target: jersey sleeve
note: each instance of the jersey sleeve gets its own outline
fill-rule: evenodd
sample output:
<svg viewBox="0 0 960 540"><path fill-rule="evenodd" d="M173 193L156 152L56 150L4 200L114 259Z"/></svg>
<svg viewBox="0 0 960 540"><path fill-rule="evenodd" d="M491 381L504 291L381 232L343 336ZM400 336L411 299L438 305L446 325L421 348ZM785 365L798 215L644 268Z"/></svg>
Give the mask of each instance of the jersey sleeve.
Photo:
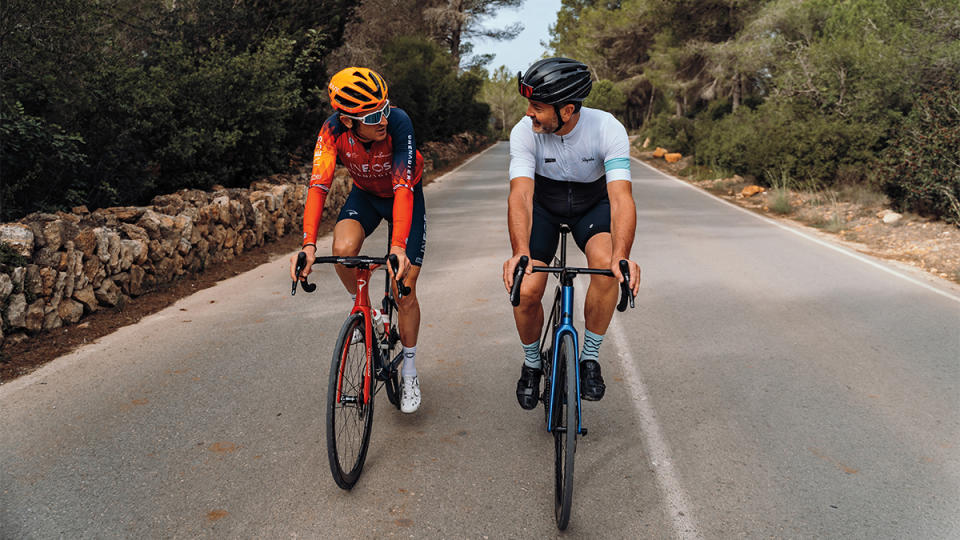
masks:
<svg viewBox="0 0 960 540"><path fill-rule="evenodd" d="M510 159L509 172L510 180L520 177L534 178L536 166L536 146L531 121L528 117L524 117L513 128L510 135Z"/></svg>
<svg viewBox="0 0 960 540"><path fill-rule="evenodd" d="M318 137L313 159L313 165L304 212L303 225L303 245L315 243L326 197L332 184L337 156L334 125L337 120L334 115L324 122Z"/></svg>
<svg viewBox="0 0 960 540"><path fill-rule="evenodd" d="M630 158L630 151L629 140L625 127L614 117L609 114L603 132L605 137L604 146L604 166L607 183L620 180L631 181Z"/></svg>
<svg viewBox="0 0 960 540"><path fill-rule="evenodd" d="M416 182L418 155L415 136L412 122L403 109L395 108L391 110L387 128L392 142L392 180L394 197L393 210L393 231L390 245L405 248L412 222L413 202L413 187Z"/></svg>

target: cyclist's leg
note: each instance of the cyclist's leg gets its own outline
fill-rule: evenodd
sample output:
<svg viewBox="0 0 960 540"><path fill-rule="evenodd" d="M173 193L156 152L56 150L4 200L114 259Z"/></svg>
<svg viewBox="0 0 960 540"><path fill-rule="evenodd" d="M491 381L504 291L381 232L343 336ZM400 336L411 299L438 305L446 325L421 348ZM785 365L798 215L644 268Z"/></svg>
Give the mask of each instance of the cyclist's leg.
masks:
<svg viewBox="0 0 960 540"><path fill-rule="evenodd" d="M582 216L571 228L575 241L586 256L589 268L610 268L612 253L612 237L610 233L610 208L608 200L603 200ZM584 318L586 330L603 335L608 328L617 301L619 288L614 278L600 275L590 275L590 283L584 301Z"/></svg>
<svg viewBox="0 0 960 540"><path fill-rule="evenodd" d="M548 279L547 273L534 273L524 276L521 286L519 305L514 308L515 323L522 343L527 344L534 342L540 337L544 318L542 299ZM535 202L533 206L532 222L530 240L531 266L548 266L553 259L559 243L559 220L550 214Z"/></svg>
<svg viewBox="0 0 960 540"><path fill-rule="evenodd" d="M425 252L426 238L426 216L422 185L418 183L414 188L414 203L410 230L407 240L406 254L411 263L410 269L404 278L404 283L411 291L398 300L398 328L400 335L404 358L401 374L402 379L401 396L401 411L407 413L415 412L419 408L421 400L419 381L416 368L416 352L421 314L417 294L417 284ZM398 297L395 283L393 288L394 296ZM388 215L392 216L392 206Z"/></svg>
<svg viewBox="0 0 960 540"><path fill-rule="evenodd" d="M414 187L414 203L410 230L407 241L406 254L411 263L410 270L404 278L404 284L412 290L398 301L399 312L398 328L400 333L402 345L406 348L416 347L420 322L420 308L417 295L417 282L425 254L426 240L426 218L425 205L421 183ZM394 283L394 296L398 296ZM392 216L392 207L390 214Z"/></svg>
<svg viewBox="0 0 960 540"><path fill-rule="evenodd" d="M342 207L335 227L332 254L336 256L354 256L359 255L365 237L372 233L379 223L381 218L369 199L370 195L354 186ZM341 265L335 265L336 273L351 296L356 294L356 279L355 270Z"/></svg>
<svg viewBox="0 0 960 540"><path fill-rule="evenodd" d="M542 370L541 360L539 354L540 344L539 340L544 319L542 300L548 279L547 273L535 273L524 276L520 291L520 300L518 306L514 307L515 322L524 352L524 361L516 391L518 402L524 409L534 409L539 401L539 387ZM547 266L552 259L559 243L559 222L534 202L530 242L531 266Z"/></svg>
<svg viewBox="0 0 960 540"><path fill-rule="evenodd" d="M586 400L600 400L606 391L598 361L599 349L612 317L617 299L618 289L615 279L607 276L591 275L591 280L584 302L584 311L585 329L582 353L580 361L581 393ZM589 211L584 216L574 227L574 236L587 258L589 268L609 268L611 263L612 249L612 237L609 231L609 202L603 201Z"/></svg>

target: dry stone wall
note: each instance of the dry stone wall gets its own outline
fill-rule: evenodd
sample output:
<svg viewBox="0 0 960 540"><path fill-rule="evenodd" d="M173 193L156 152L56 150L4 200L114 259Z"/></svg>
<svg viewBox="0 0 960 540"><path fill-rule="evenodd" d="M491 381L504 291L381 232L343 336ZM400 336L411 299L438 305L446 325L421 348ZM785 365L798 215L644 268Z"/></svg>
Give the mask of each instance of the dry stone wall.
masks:
<svg viewBox="0 0 960 540"><path fill-rule="evenodd" d="M0 225L0 240L8 250L0 269L0 343L79 322L85 315L104 308L113 307L187 274L196 273L213 264L226 262L245 251L300 229L307 188L308 173L293 175L279 175L253 183L249 188L219 189L213 191L187 190L155 197L149 206L105 208L90 212L84 207L74 208L72 212L34 213L16 222ZM340 208L351 186L349 176L340 169L324 206L326 215Z"/></svg>

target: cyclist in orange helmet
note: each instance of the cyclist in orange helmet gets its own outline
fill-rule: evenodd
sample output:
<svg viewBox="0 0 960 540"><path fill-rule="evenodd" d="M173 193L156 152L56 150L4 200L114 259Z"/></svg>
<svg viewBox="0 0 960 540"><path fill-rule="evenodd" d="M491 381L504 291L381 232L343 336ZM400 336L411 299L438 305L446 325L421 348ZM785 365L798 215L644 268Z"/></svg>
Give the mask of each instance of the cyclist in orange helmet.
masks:
<svg viewBox="0 0 960 540"><path fill-rule="evenodd" d="M411 413L418 410L421 400L419 383L415 363L420 314L416 285L425 252L425 206L421 181L423 158L417 148L411 119L403 110L390 105L386 81L375 71L360 67L349 67L334 74L328 85L329 100L334 112L323 124L317 141L304 215L302 251L307 254L307 265L300 276L309 276L316 251L316 239L325 199L333 180L335 165L339 162L347 168L353 180L353 187L341 209L335 226L332 251L334 256L357 256L364 241L385 218L392 226L390 252L398 257L400 264L398 275L412 290L399 301L399 328L404 357L401 373L401 411ZM349 293L355 297L356 281L354 270L337 264L337 274ZM296 253L291 259L291 278L295 279Z"/></svg>

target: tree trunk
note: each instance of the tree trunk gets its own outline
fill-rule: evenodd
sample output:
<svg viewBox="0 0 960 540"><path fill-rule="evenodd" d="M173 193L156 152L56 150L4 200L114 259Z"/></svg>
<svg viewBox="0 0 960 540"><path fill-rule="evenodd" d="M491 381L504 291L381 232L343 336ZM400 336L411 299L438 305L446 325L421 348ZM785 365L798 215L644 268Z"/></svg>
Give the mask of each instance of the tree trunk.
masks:
<svg viewBox="0 0 960 540"><path fill-rule="evenodd" d="M741 76L738 72L733 79L733 83L732 110L735 112L740 105L741 101L741 84L740 82Z"/></svg>
<svg viewBox="0 0 960 540"><path fill-rule="evenodd" d="M461 58L460 53L461 39L463 27L463 19L462 15L464 10L464 4L462 0L452 0L450 7L456 14L455 21L451 30L450 43L452 60L454 69L458 71Z"/></svg>

